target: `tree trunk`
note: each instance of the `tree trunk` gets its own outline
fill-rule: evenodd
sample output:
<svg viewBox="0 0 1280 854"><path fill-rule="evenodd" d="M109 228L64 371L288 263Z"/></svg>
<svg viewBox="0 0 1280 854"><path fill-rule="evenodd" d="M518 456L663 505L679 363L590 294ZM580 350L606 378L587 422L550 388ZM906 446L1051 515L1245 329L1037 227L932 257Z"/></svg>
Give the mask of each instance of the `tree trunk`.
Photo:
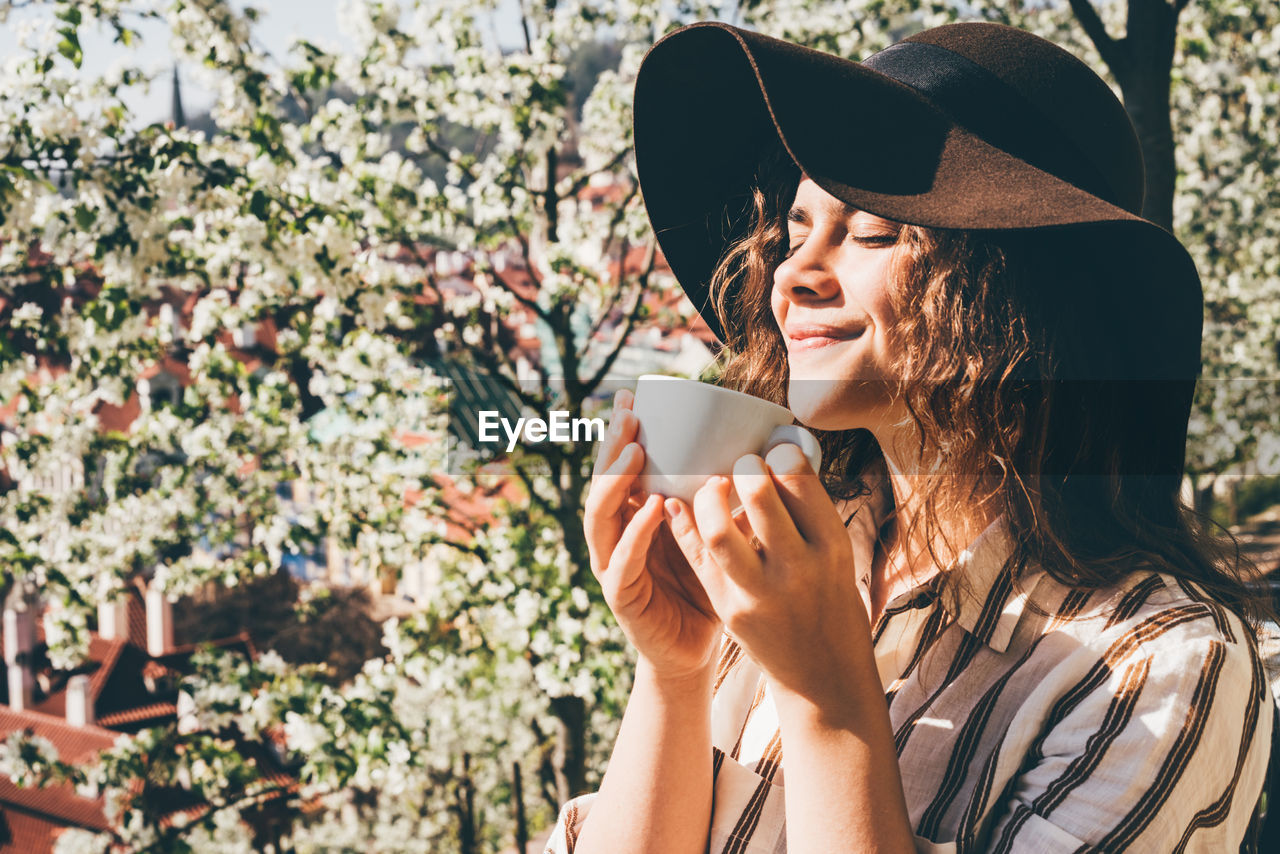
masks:
<svg viewBox="0 0 1280 854"><path fill-rule="evenodd" d="M475 818L474 793L474 784L470 776L470 753L464 753L462 759L463 768L457 791L457 811L459 819L459 847L462 854L478 854L477 842L478 836Z"/></svg>
<svg viewBox="0 0 1280 854"><path fill-rule="evenodd" d="M553 764L556 771L556 785L559 802L563 803L585 789L585 745L586 705L582 698L574 696L552 697L551 704L552 711L557 719L559 731L556 735L556 756Z"/></svg>
<svg viewBox="0 0 1280 854"><path fill-rule="evenodd" d="M1113 69L1123 93L1125 106L1137 129L1147 174L1147 189L1142 215L1171 231L1173 226L1173 202L1177 175L1175 162L1170 100L1170 83L1177 33L1177 20L1181 4L1177 8L1164 0L1130 0L1124 44L1131 58L1124 75Z"/></svg>
<svg viewBox="0 0 1280 854"><path fill-rule="evenodd" d="M1146 171L1146 194L1141 215L1172 232L1173 225L1173 203L1177 174L1174 156L1175 146L1171 116L1170 83L1176 43L1178 17L1187 0L1128 0L1125 37L1117 40L1108 35L1089 0L1070 0L1071 7L1121 88L1124 104L1138 135Z"/></svg>
<svg viewBox="0 0 1280 854"><path fill-rule="evenodd" d="M569 573L568 584L584 588L592 577L589 554L583 524L584 505L583 498L586 492L588 478L582 471L585 461L576 453L568 456L567 465L561 472L559 496L561 501L556 516L562 527L564 544L569 556Z"/></svg>
<svg viewBox="0 0 1280 854"><path fill-rule="evenodd" d="M526 854L528 843L528 834L523 797L523 790L521 768L519 761L513 764L513 789L515 809L515 841L518 854Z"/></svg>

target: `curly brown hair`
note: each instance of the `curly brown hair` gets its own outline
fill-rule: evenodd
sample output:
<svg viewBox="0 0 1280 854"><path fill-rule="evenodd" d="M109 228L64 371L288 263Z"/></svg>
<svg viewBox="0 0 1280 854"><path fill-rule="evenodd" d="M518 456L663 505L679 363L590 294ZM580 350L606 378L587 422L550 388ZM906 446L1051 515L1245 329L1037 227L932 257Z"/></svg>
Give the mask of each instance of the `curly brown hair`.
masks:
<svg viewBox="0 0 1280 854"><path fill-rule="evenodd" d="M1015 577L1036 563L1058 581L1076 589L1107 588L1137 568L1155 569L1195 586L1253 623L1274 613L1244 583L1257 572L1228 531L1181 501L1178 477L1146 467L1141 458L1150 439L1116 419L1115 412L1143 408L1143 395L1161 395L1153 382L1128 383L1099 379L1098 341L1084 333L1095 325L1087 293L1107 286L1074 259L1062 236L1045 230L1005 231L947 230L903 224L895 250L902 257L893 291L900 321L892 333L902 345L896 388L919 432L922 469L961 474L991 475L926 478L911 527L894 540L923 542L939 567L935 542L946 542L940 522L944 508L984 504L1004 513L1016 542ZM726 336L716 382L786 406L788 382L786 347L769 305L774 273L787 251L786 213L802 175L781 147L762 156L748 205L744 235L730 244L711 281L711 300ZM823 449L822 480L833 499L853 498L883 487L887 474L879 444L867 429L816 431Z"/></svg>

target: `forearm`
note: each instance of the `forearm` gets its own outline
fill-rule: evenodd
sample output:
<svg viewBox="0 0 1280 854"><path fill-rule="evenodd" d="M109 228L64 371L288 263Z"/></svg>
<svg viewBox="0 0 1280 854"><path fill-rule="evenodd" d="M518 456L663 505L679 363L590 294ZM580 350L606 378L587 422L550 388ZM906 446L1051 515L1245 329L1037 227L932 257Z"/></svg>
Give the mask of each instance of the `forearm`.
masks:
<svg viewBox="0 0 1280 854"><path fill-rule="evenodd" d="M874 685L875 691L857 691L858 680L850 680L848 696L805 697L780 691L776 696L786 773L784 792L788 850L810 852L915 852L914 839L906 807L888 712L877 681L859 683ZM869 662L870 671L863 676L874 680L874 664Z"/></svg>
<svg viewBox="0 0 1280 854"><path fill-rule="evenodd" d="M635 681L606 773L575 847L575 854L624 854L660 851L672 854L703 854L710 823L712 796L712 764L710 712L714 667L708 667L692 678L678 681L661 680L643 660L637 667Z"/></svg>

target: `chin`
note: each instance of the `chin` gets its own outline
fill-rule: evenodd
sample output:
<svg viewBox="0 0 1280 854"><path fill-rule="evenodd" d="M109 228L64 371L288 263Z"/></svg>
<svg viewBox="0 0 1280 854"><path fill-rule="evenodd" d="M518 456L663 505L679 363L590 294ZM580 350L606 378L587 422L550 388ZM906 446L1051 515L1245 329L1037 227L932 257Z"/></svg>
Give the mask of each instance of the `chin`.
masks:
<svg viewBox="0 0 1280 854"><path fill-rule="evenodd" d="M841 431L860 428L873 429L882 422L888 403L888 390L884 381L813 379L792 377L788 386L788 407L800 422L810 428L826 431Z"/></svg>
<svg viewBox="0 0 1280 854"><path fill-rule="evenodd" d="M827 380L803 379L791 379L788 389L788 407L802 424L811 428L827 431L837 431L862 426L855 407L849 406L854 401L843 383Z"/></svg>

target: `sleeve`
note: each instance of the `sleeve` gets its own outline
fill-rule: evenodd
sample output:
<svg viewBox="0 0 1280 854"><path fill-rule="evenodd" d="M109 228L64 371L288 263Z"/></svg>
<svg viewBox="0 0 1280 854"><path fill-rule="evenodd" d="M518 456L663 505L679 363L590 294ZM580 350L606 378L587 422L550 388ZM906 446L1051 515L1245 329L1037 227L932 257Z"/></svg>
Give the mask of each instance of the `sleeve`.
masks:
<svg viewBox="0 0 1280 854"><path fill-rule="evenodd" d="M594 801L597 793L590 793L571 799L562 806L546 847L545 854L573 854L579 833Z"/></svg>
<svg viewBox="0 0 1280 854"><path fill-rule="evenodd" d="M765 692L759 669L743 655L740 647L726 637L722 647L712 705L713 798L708 850L712 852L733 851L737 854L782 854L785 850L785 805L780 781L781 747L775 711ZM593 792L569 801L562 807L546 848L546 854L573 854L577 839L596 796ZM755 757L739 761L735 756Z"/></svg>
<svg viewBox="0 0 1280 854"><path fill-rule="evenodd" d="M785 854L785 807L782 785L773 782L776 766L767 756L756 763L744 764L729 757L717 748L713 748L716 773L708 851L714 852L739 852L743 854Z"/></svg>
<svg viewBox="0 0 1280 854"><path fill-rule="evenodd" d="M1239 849L1259 798L1269 756L1274 705L1254 646L1234 639L1250 629L1238 621L1234 632L1213 636L1166 634L1161 643L1145 646L1140 638L1128 655L1110 661L1106 655L1069 691L1060 697L1024 759L1022 772L1011 779L990 837L992 854L1092 851L1162 851L1219 852Z"/></svg>
<svg viewBox="0 0 1280 854"><path fill-rule="evenodd" d="M712 852L735 851L741 854L780 854L785 851L785 813L782 789L753 769L731 759L717 748L712 748L716 767L713 798L712 824L710 829L708 850ZM562 807L545 849L545 854L573 854L579 833L597 794L590 793L570 800Z"/></svg>

